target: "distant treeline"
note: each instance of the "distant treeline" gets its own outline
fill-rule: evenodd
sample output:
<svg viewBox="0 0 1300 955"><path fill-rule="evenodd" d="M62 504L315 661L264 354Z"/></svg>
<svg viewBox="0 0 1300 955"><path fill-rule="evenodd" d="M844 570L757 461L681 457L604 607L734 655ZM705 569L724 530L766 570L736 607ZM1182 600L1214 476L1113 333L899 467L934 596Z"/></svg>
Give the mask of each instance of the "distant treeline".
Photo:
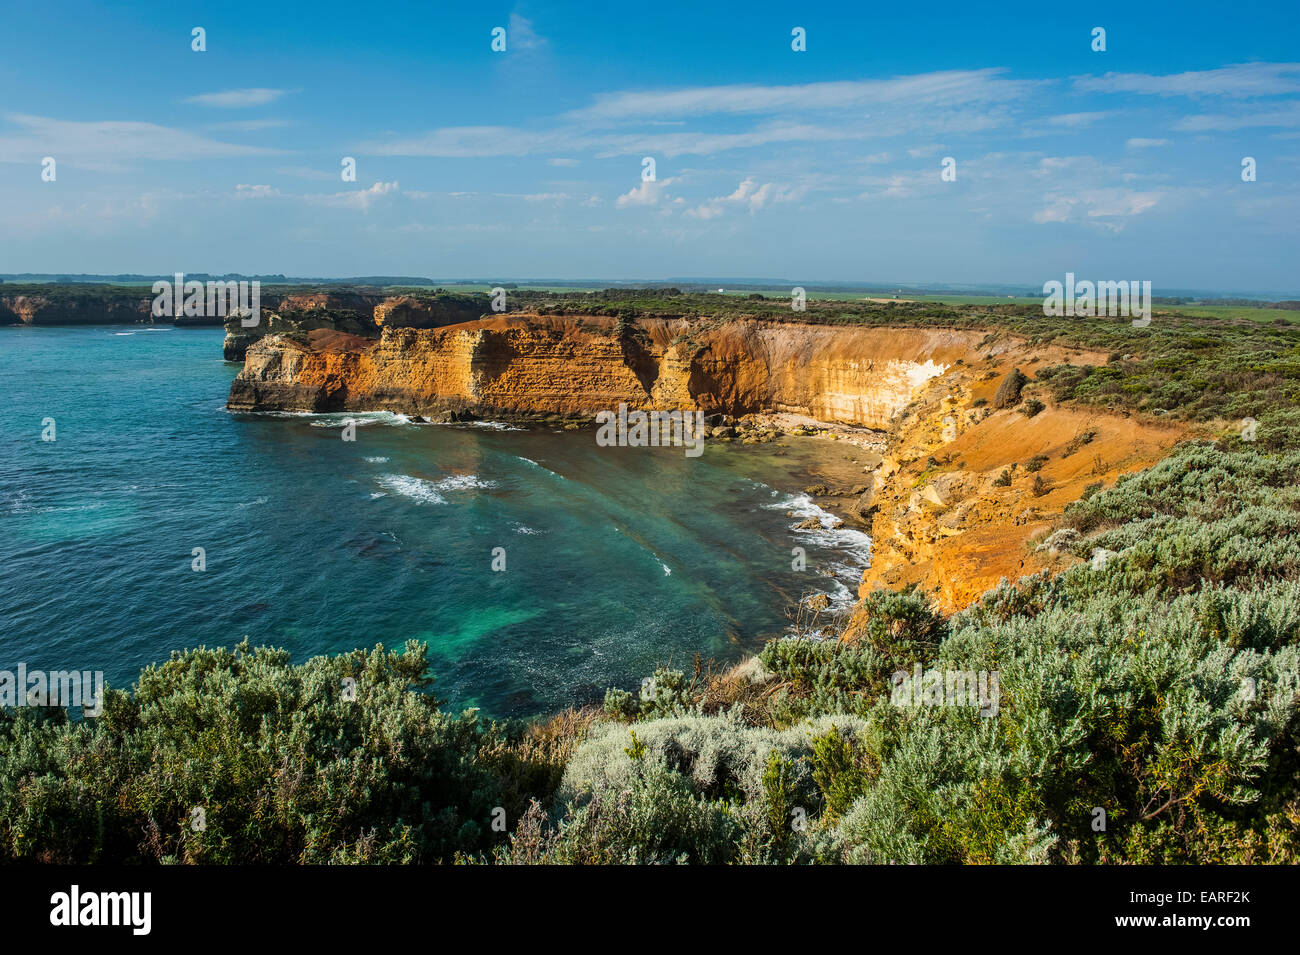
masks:
<svg viewBox="0 0 1300 955"><path fill-rule="evenodd" d="M288 277L282 274L263 274L184 272L185 279L196 281L258 281L270 284L303 284L334 287L341 286L431 286L436 283L429 278L404 276L363 276L348 278L322 278ZM112 275L76 274L13 273L0 276L0 283L7 281L58 284L135 284L174 280L174 274L118 274Z"/></svg>
<svg viewBox="0 0 1300 955"><path fill-rule="evenodd" d="M781 279L668 279L657 282L623 280L519 279L508 281L493 278L435 279L424 277L373 275L346 278L294 277L281 274L263 274L184 272L186 278L198 281L259 281L269 284L304 285L332 288L359 286L372 287L416 287L480 285L511 290L530 287L567 288L589 293L603 285L606 296L635 292L665 294L670 286L677 294L749 291L784 296L795 286L810 292L872 296L900 295L910 297L1022 297L1031 299L1042 294L1036 286L998 286L970 287L937 285L925 286L804 281ZM137 284L174 279L174 274L125 273L112 275L77 273L0 273L0 281L51 284ZM1234 306L1269 308L1300 309L1300 301L1269 301L1262 298L1220 296L1191 290L1177 290L1184 294L1153 296L1153 303L1161 305Z"/></svg>

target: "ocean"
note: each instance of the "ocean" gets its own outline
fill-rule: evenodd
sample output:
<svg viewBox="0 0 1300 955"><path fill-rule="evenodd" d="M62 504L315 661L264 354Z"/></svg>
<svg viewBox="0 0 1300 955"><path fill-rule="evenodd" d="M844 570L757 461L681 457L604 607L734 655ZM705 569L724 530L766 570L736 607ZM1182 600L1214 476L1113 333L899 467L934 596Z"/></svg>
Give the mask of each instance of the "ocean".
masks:
<svg viewBox="0 0 1300 955"><path fill-rule="evenodd" d="M831 449L840 467L866 481L849 448L818 439L785 439L786 448L709 443L699 458L680 449L597 447L593 432L518 430L502 423L432 426L387 413L352 415L231 414L223 406L237 366L222 361L220 328L120 327L0 328L0 356L10 396L0 436L0 668L103 670L109 686L129 686L142 667L182 648L232 646L242 640L286 648L297 662L318 654L419 640L428 644L435 693L455 707L477 706L490 716L530 716L600 700L608 686L635 687L660 664L690 671L695 658L725 666L789 630L787 611L804 595L826 591L847 607L868 557L869 539L860 530L830 529L831 518L800 490L824 479ZM811 515L828 525L820 531L793 527ZM344 418L356 418L355 441L342 441ZM794 547L806 551L806 570L794 570ZM193 569L201 547L205 569Z"/></svg>

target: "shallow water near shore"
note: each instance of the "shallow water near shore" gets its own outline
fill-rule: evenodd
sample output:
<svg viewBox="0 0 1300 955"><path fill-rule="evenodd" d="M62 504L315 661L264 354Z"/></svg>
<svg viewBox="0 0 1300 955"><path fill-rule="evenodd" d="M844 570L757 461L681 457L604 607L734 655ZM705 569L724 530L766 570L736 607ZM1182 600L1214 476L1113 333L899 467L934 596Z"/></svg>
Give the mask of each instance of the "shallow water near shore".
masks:
<svg viewBox="0 0 1300 955"><path fill-rule="evenodd" d="M118 688L175 649L251 642L285 647L299 662L313 655L417 639L428 643L436 693L456 706L479 706L493 716L536 714L600 699L608 685L632 687L662 663L690 670L694 657L731 662L789 628L786 612L804 594L826 591L849 603L870 545L862 530L794 530L804 517L825 514L799 490L812 482L866 483L855 450L838 442L790 438L786 449L709 444L698 459L675 449L600 448L592 431L555 433L491 425L420 425L396 415L236 415L223 408L237 366L221 361L221 330L138 327L0 328L0 362L10 383L11 405L0 421L0 668L101 669ZM343 420L357 419L356 441L341 441ZM794 547L807 550L807 570L792 570ZM44 418L55 419L56 441L40 440ZM206 552L206 571L192 570L193 549ZM504 549L504 572L493 569L496 548Z"/></svg>

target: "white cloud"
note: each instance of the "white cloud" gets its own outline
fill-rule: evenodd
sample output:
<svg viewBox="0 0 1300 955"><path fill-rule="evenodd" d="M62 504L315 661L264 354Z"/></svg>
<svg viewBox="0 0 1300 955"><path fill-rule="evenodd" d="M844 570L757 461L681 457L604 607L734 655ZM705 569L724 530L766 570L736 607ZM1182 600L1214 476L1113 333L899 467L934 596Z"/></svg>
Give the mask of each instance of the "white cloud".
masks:
<svg viewBox="0 0 1300 955"><path fill-rule="evenodd" d="M696 218L711 219L723 214L729 208L746 208L751 214L764 207L770 202L778 202L791 201L801 196L806 190L782 187L772 183L766 183L759 185L754 177L746 177L730 195L711 199L692 209L686 211L686 215Z"/></svg>
<svg viewBox="0 0 1300 955"><path fill-rule="evenodd" d="M211 124L209 128L249 132L272 128L278 128L290 125L289 120L267 118L261 119L224 122Z"/></svg>
<svg viewBox="0 0 1300 955"><path fill-rule="evenodd" d="M623 208L631 206L651 206L659 204L661 200L667 199L666 187L676 180L673 176L666 179L644 180L636 187L619 197L616 202L617 208Z"/></svg>
<svg viewBox="0 0 1300 955"><path fill-rule="evenodd" d="M882 80L839 81L780 86L742 84L640 92L622 92L597 95L594 105L569 113L570 119L605 122L635 119L749 113L773 113L787 111L839 110L884 105L955 105L986 101L1012 101L1025 94L1036 83L1000 78L1001 68L942 71Z"/></svg>
<svg viewBox="0 0 1300 955"><path fill-rule="evenodd" d="M1126 147L1135 149L1159 147L1169 145L1170 140L1161 138L1142 138L1131 138L1126 141Z"/></svg>
<svg viewBox="0 0 1300 955"><path fill-rule="evenodd" d="M268 185L254 185L238 184L236 187L236 198L247 199L267 198L274 197L279 195L279 191Z"/></svg>
<svg viewBox="0 0 1300 955"><path fill-rule="evenodd" d="M863 178L862 182L869 187L855 197L863 200L883 198L908 198L926 191L933 191L935 184L940 182L939 173L936 169L923 172L900 173L884 176Z"/></svg>
<svg viewBox="0 0 1300 955"><path fill-rule="evenodd" d="M1276 109L1234 114L1204 114L1185 117L1174 124L1174 129L1186 131L1230 131L1240 129L1262 127L1287 127L1300 126L1300 103L1291 103Z"/></svg>
<svg viewBox="0 0 1300 955"><path fill-rule="evenodd" d="M331 205L349 206L368 211L376 201L385 196L399 192L398 182L381 182L376 182L367 189L355 190L323 195L308 196L303 197L310 201Z"/></svg>
<svg viewBox="0 0 1300 955"><path fill-rule="evenodd" d="M565 131L537 132L502 126L473 126L469 127L444 127L416 137L386 142L363 143L358 146L357 152L369 155L434 157L441 158L472 158L502 156L521 156L541 152L571 149L574 145L572 137Z"/></svg>
<svg viewBox="0 0 1300 955"><path fill-rule="evenodd" d="M82 166L101 166L137 160L189 160L275 154L280 151L261 147L225 143L183 130L144 122L102 121L78 122L19 114L9 114L5 118L23 129L17 136L0 136L0 162L33 162L47 155Z"/></svg>
<svg viewBox="0 0 1300 955"><path fill-rule="evenodd" d="M1239 98L1300 93L1300 63L1266 63L1258 62L1233 65L1216 69L1163 75L1109 72L1099 77L1083 76L1074 78L1074 88L1081 92L1133 93L1164 96L1221 96Z"/></svg>
<svg viewBox="0 0 1300 955"><path fill-rule="evenodd" d="M1062 126L1074 128L1087 126L1114 114L1112 111L1092 111L1055 115L1047 118L1047 123L1056 126Z"/></svg>
<svg viewBox="0 0 1300 955"><path fill-rule="evenodd" d="M783 86L729 85L664 91L599 93L589 107L555 117L543 128L496 126L444 127L406 137L362 143L355 150L370 155L469 158L555 153L554 166L572 165L574 151L590 151L596 158L653 153L669 156L715 154L726 150L759 148L774 144L874 140L924 131L932 135L976 132L1010 124L1014 119L1012 107L1042 82L1002 78L1000 69L927 73L891 79L818 83ZM724 114L773 114L770 118L747 129L727 131L681 129L684 118ZM612 127L639 123L638 131L614 131Z"/></svg>
<svg viewBox="0 0 1300 955"><path fill-rule="evenodd" d="M247 88L195 95L184 99L183 102L222 108L244 108L265 105L285 95L288 91L283 89L265 88Z"/></svg>
<svg viewBox="0 0 1300 955"><path fill-rule="evenodd" d="M588 139L589 144L596 150L597 159L617 156L657 154L670 157L685 155L709 155L732 149L755 148L777 143L803 143L840 141L867 138L872 132L862 129L854 129L838 126L821 127L807 124L768 123L742 133L684 132L631 134Z"/></svg>
<svg viewBox="0 0 1300 955"><path fill-rule="evenodd" d="M336 169L328 170L312 167L296 166L278 168L274 171L279 174L303 179L323 181L339 181L340 172Z"/></svg>
<svg viewBox="0 0 1300 955"><path fill-rule="evenodd" d="M509 16L507 27L507 50L536 51L546 48L548 40L536 33L532 21L513 12Z"/></svg>
<svg viewBox="0 0 1300 955"><path fill-rule="evenodd" d="M1044 196L1047 205L1032 215L1033 221L1041 224L1086 221L1112 232L1122 231L1125 224L1122 220L1138 215L1154 207L1163 196L1157 192L1140 192L1119 188L1084 190L1073 194L1054 193Z"/></svg>

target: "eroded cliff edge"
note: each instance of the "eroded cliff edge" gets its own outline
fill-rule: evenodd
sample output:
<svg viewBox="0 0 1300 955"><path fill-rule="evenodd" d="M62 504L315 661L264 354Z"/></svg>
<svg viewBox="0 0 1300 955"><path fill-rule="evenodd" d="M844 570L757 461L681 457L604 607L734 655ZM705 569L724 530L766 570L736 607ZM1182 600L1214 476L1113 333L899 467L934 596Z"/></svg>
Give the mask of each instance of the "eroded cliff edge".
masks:
<svg viewBox="0 0 1300 955"><path fill-rule="evenodd" d="M614 318L513 314L430 329L384 328L378 341L318 328L295 336L271 334L248 347L244 369L233 383L228 406L233 410L285 410L308 411L381 410L426 415L456 410L491 416L541 412L578 416L616 408L620 402L643 409L694 409L736 416L765 411L788 412L826 421L883 429L926 382L975 350L984 333L970 330L836 327L750 320L618 320Z"/></svg>

